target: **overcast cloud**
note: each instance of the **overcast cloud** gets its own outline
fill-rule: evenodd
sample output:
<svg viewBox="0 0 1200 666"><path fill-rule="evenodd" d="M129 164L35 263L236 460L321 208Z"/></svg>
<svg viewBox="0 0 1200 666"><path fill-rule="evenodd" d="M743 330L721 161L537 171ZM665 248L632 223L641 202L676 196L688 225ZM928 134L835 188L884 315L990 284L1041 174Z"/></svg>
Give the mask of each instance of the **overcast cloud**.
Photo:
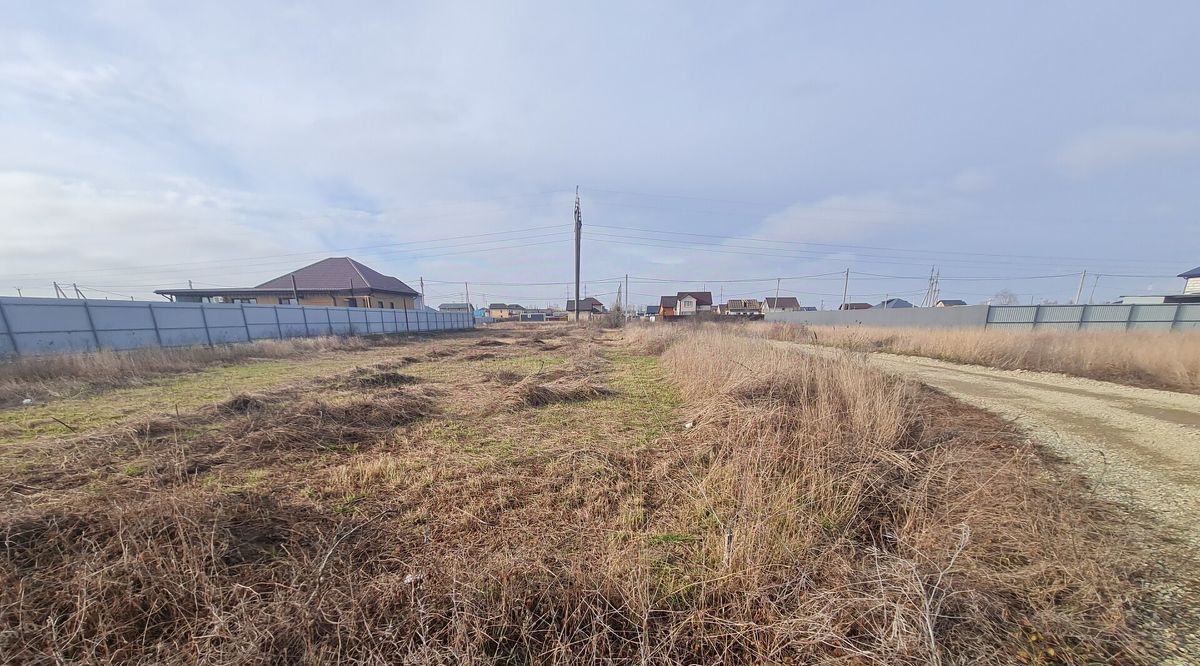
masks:
<svg viewBox="0 0 1200 666"><path fill-rule="evenodd" d="M1072 298L1079 278L1017 279L1087 270L1104 276L1095 297L1179 289L1173 275L1200 263L1200 40L1200 6L1193 2L907 3L855 7L841 3L341 3L0 2L0 292L50 296L52 279L141 298L157 288L187 284L252 285L327 255L349 255L414 284L423 275L432 303L460 298L459 282L471 281L473 299L562 304L568 288L572 276L571 221L575 185L583 191L587 288L610 302L614 276L631 274L635 302L702 285L723 296L773 294L774 283L717 283L712 280L817 275L782 285L809 305L841 298L838 271L920 277L936 264L944 277L1012 277L1008 280L943 281L941 294L977 302L1004 286L1032 300ZM924 290L921 280L856 276L850 291L863 301Z"/></svg>

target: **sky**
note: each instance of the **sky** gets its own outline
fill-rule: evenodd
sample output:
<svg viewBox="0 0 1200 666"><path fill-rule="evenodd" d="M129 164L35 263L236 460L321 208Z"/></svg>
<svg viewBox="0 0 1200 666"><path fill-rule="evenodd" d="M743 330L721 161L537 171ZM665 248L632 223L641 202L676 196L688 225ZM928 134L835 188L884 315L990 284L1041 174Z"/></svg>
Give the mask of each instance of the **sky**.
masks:
<svg viewBox="0 0 1200 666"><path fill-rule="evenodd" d="M327 256L350 256L416 286L423 277L427 303L463 300L561 306L573 288L573 206L578 186L584 219L582 271L587 293L610 303L627 274L632 304L654 303L677 290L711 290L717 298L795 295L806 305L834 307L847 287L850 300L877 302L890 295L921 301L932 269L940 272L940 296L980 302L1005 289L1024 302L1073 300L1085 270L1083 299L1103 302L1127 294L1179 292L1179 273L1200 264L1200 142L1200 4L1193 2L978 2L970 3L462 2L0 2L0 295L53 296L52 282L77 285L90 298L153 298L157 288L251 286Z"/></svg>

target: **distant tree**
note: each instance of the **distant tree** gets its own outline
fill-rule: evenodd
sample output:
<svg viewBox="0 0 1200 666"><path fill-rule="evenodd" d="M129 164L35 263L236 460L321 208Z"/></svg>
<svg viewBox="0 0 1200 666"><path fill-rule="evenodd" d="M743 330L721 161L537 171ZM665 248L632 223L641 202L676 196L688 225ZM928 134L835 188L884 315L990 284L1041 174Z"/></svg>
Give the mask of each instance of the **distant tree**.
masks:
<svg viewBox="0 0 1200 666"><path fill-rule="evenodd" d="M1008 289L1002 289L1002 290L993 295L989 300L991 305L1019 305L1019 297Z"/></svg>

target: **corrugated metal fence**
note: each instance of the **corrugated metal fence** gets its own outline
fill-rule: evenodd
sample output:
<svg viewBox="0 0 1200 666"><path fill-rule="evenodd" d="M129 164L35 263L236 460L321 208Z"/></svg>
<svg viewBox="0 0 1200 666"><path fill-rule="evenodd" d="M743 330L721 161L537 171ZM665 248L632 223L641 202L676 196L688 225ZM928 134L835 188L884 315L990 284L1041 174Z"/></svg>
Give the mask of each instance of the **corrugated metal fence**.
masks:
<svg viewBox="0 0 1200 666"><path fill-rule="evenodd" d="M1200 329L1200 304L1108 304L1098 305L993 306L988 309L987 327L1008 330L1156 330L1163 331L1187 329L1191 330Z"/></svg>
<svg viewBox="0 0 1200 666"><path fill-rule="evenodd" d="M962 306L947 308L928 308L872 309L851 311L790 312L773 312L766 315L766 320L814 325L942 328L993 328L1003 330L1154 330L1158 331L1187 330L1200 331L1200 304L1132 304L1125 305Z"/></svg>
<svg viewBox="0 0 1200 666"><path fill-rule="evenodd" d="M226 344L257 340L334 335L360 335L469 329L475 327L472 315L462 313L436 313L427 311L282 305L184 303L32 298L0 298L0 356L33 355L104 350L123 350L155 346L165 347Z"/></svg>

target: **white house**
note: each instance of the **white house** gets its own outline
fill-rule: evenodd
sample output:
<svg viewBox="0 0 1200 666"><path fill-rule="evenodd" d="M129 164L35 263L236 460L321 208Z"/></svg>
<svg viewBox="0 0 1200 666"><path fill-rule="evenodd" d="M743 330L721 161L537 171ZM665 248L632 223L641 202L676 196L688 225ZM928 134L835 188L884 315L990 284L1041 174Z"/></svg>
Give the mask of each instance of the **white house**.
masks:
<svg viewBox="0 0 1200 666"><path fill-rule="evenodd" d="M676 297L677 301L676 314L680 316L691 316L699 313L711 311L713 306L711 292L678 292Z"/></svg>

